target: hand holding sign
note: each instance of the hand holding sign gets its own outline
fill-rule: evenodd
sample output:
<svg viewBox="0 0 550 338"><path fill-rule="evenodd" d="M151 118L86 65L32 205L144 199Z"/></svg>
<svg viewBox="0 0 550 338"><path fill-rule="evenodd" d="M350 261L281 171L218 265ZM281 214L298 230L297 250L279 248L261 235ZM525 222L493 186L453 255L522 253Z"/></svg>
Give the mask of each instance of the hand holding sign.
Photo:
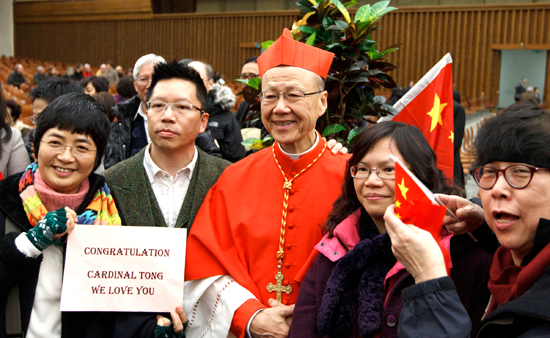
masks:
<svg viewBox="0 0 550 338"><path fill-rule="evenodd" d="M177 337L177 338L185 336L185 332L188 324L188 320L186 315L182 307L178 306L174 310L170 312L172 319L172 321L160 315L157 315L157 326L155 329L155 338Z"/></svg>
<svg viewBox="0 0 550 338"><path fill-rule="evenodd" d="M186 245L186 229L120 226L76 225L69 237L67 245L61 303L61 311L112 311L135 312L167 312L182 304L183 298L183 288Z"/></svg>

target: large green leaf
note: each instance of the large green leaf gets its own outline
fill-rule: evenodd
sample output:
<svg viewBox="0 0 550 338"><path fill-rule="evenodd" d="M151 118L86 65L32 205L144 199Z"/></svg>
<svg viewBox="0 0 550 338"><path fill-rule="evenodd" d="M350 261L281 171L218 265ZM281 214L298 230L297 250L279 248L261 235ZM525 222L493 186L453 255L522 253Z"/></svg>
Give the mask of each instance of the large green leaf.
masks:
<svg viewBox="0 0 550 338"><path fill-rule="evenodd" d="M322 136L325 137L330 135L336 133L346 130L346 129L343 125L339 124L331 124L324 129Z"/></svg>
<svg viewBox="0 0 550 338"><path fill-rule="evenodd" d="M367 4L359 8L356 13L354 19L354 21L358 21L362 23L368 24L369 19L371 14L371 6ZM362 30L362 27L358 26L358 30Z"/></svg>
<svg viewBox="0 0 550 338"><path fill-rule="evenodd" d="M350 16L348 11L344 5L338 0L331 0L331 1L342 14L348 24L351 22Z"/></svg>
<svg viewBox="0 0 550 338"><path fill-rule="evenodd" d="M249 80L248 81L248 86L249 86L257 90L259 90L260 85L261 83L261 79L259 78L253 78Z"/></svg>
<svg viewBox="0 0 550 338"><path fill-rule="evenodd" d="M393 7L388 7L389 2L391 1L381 1L371 6L373 7L372 8L371 17L373 20L382 16L391 11L395 10L397 8Z"/></svg>
<svg viewBox="0 0 550 338"><path fill-rule="evenodd" d="M329 26L334 25L334 20L327 16L323 16L322 20L323 28L326 30Z"/></svg>
<svg viewBox="0 0 550 338"><path fill-rule="evenodd" d="M308 39L306 41L306 45L308 45L313 46L313 45L315 41L316 35L315 31L314 33L310 35Z"/></svg>
<svg viewBox="0 0 550 338"><path fill-rule="evenodd" d="M310 1L306 0L301 0L297 2L296 3L297 7L303 12L306 13L310 12L315 9L314 8Z"/></svg>
<svg viewBox="0 0 550 338"><path fill-rule="evenodd" d="M340 30L344 30L349 27L348 23L345 22L340 20L335 20L335 24Z"/></svg>
<svg viewBox="0 0 550 338"><path fill-rule="evenodd" d="M355 140L354 140L357 135L362 132L365 128L366 127L359 127L354 129L353 129L348 133L348 137L347 141L348 145L353 145Z"/></svg>
<svg viewBox="0 0 550 338"><path fill-rule="evenodd" d="M262 41L261 45L264 50L266 50L275 42L272 40L268 40L263 42Z"/></svg>
<svg viewBox="0 0 550 338"><path fill-rule="evenodd" d="M309 26L299 26L297 29L303 33L312 34L316 33L316 30L313 28Z"/></svg>
<svg viewBox="0 0 550 338"><path fill-rule="evenodd" d="M359 3L355 0L350 0L352 1L344 2L343 5L347 8L349 8L354 6L358 4Z"/></svg>

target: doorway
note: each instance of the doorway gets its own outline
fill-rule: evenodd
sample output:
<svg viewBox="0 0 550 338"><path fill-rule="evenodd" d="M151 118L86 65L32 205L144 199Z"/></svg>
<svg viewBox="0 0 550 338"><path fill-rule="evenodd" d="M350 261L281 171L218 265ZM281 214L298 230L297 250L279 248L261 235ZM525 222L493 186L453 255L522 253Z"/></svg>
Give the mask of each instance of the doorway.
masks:
<svg viewBox="0 0 550 338"><path fill-rule="evenodd" d="M545 83L548 50L501 50L500 78L499 83L499 89L498 108L505 108L514 103L515 87L520 83L521 79L526 78L527 82L526 86L538 87L542 103L544 99L543 95Z"/></svg>

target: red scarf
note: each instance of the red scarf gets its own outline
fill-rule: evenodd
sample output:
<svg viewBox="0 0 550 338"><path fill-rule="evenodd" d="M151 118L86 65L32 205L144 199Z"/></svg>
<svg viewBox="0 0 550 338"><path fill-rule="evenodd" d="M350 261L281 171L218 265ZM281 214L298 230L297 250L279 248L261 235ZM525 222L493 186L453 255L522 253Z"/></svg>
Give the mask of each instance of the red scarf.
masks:
<svg viewBox="0 0 550 338"><path fill-rule="evenodd" d="M550 264L550 244L548 244L525 266L516 266L513 262L511 251L502 247L498 248L493 258L488 285L489 290L492 296L492 300L489 306L486 314L488 314L500 305L517 298L524 294L539 279L543 272Z"/></svg>

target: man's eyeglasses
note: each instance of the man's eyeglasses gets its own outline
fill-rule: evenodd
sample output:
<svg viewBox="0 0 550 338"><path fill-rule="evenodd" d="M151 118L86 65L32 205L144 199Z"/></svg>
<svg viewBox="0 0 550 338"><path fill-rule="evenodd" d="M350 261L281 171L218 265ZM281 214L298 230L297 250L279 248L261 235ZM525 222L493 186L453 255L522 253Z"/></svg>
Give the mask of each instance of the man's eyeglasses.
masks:
<svg viewBox="0 0 550 338"><path fill-rule="evenodd" d="M249 80L254 78L258 78L259 76L259 74L253 73L243 73L239 75L239 79Z"/></svg>
<svg viewBox="0 0 550 338"><path fill-rule="evenodd" d="M160 101L148 101L147 104L148 112L155 114L159 114L165 112L168 106L170 106L172 110L177 114L182 115L189 114L193 109L197 110L202 113L206 112L198 107L192 104L185 102L167 103Z"/></svg>
<svg viewBox="0 0 550 338"><path fill-rule="evenodd" d="M351 176L358 179L368 179L372 171L375 171L380 179L386 179L391 180L395 179L395 167L391 166L383 166L376 168L371 169L367 167L359 166L351 166L350 170Z"/></svg>
<svg viewBox="0 0 550 338"><path fill-rule="evenodd" d="M139 77L137 81L140 86L146 86L150 84L152 80L151 78L147 77Z"/></svg>
<svg viewBox="0 0 550 338"><path fill-rule="evenodd" d="M479 187L486 190L492 189L498 180L498 174L502 172L507 183L512 187L518 189L522 189L528 186L532 179L534 173L540 170L550 170L550 168L540 168L525 164L514 164L503 169L499 169L488 166L480 166L470 171L470 173Z"/></svg>
<svg viewBox="0 0 550 338"><path fill-rule="evenodd" d="M44 144L43 148L46 148L50 152L56 154L60 154L64 152L67 147L70 148L71 154L75 157L86 157L90 155L98 149L92 149L85 145L69 146L55 140L45 141L41 140L40 142Z"/></svg>
<svg viewBox="0 0 550 338"><path fill-rule="evenodd" d="M277 102L278 98L282 95L286 101L290 103L294 103L298 102L302 100L307 96L315 94L322 93L323 90L315 92L307 93L302 92L304 91L296 90L291 90L280 94L274 91L266 91L259 94L258 96L262 104L272 104Z"/></svg>

